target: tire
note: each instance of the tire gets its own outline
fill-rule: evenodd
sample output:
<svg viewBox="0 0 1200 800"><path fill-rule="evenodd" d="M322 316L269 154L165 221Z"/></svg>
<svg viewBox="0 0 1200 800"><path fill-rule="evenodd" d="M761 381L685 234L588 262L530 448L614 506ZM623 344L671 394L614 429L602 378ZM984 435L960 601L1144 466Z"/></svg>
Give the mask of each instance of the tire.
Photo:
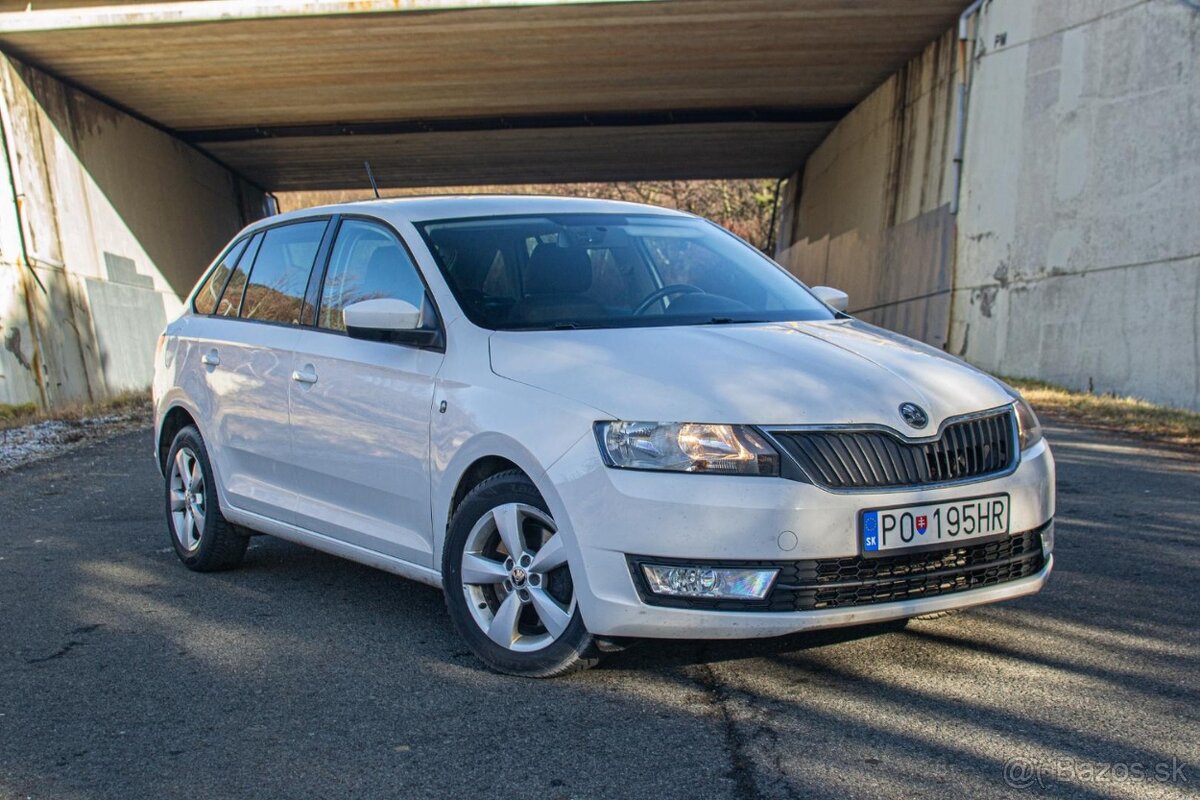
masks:
<svg viewBox="0 0 1200 800"><path fill-rule="evenodd" d="M249 539L222 516L211 464L202 438L195 426L186 426L178 432L172 443L165 466L165 504L168 534L178 557L189 569L200 572L216 571L236 567L243 559Z"/></svg>
<svg viewBox="0 0 1200 800"><path fill-rule="evenodd" d="M601 659L597 642L586 629L577 605L566 554L546 504L532 482L520 471L507 471L487 478L471 490L453 513L443 551L442 567L444 595L451 620L472 651L486 665L497 672L524 677L549 678L592 667ZM522 551L514 559L506 541Z"/></svg>

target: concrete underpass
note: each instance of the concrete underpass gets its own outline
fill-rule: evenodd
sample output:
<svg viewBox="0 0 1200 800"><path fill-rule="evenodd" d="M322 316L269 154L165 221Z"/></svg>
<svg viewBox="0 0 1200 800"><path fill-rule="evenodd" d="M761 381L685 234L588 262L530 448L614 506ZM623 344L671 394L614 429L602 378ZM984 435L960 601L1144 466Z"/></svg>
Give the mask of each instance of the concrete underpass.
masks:
<svg viewBox="0 0 1200 800"><path fill-rule="evenodd" d="M783 179L776 258L805 280L845 288L857 315L942 347L990 370L1200 409L1200 136L1200 14L1181 0L1097 0L1085 3L990 0L959 24L963 0L626 0L622 2L204 0L162 3L20 2L0 2L0 88L5 157L0 166L0 404L53 406L145 387L156 337L215 252L242 225L272 211L272 192L364 187L363 160L370 160L381 183L389 187L768 176Z"/></svg>

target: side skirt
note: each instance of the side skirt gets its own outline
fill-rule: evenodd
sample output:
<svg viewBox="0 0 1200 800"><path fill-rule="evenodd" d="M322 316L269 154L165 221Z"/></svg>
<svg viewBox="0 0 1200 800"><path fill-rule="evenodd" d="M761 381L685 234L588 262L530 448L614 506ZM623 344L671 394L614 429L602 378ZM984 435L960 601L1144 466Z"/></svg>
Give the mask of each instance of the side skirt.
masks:
<svg viewBox="0 0 1200 800"><path fill-rule="evenodd" d="M229 521L247 528L256 533L261 532L378 569L440 589L442 585L440 572L351 544L289 524L276 521L266 517L223 505L222 513Z"/></svg>

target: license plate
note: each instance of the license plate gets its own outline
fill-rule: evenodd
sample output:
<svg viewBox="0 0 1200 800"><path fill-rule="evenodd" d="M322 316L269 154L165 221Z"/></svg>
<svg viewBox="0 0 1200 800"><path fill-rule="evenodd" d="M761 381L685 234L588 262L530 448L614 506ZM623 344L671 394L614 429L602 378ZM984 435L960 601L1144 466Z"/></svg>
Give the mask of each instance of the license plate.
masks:
<svg viewBox="0 0 1200 800"><path fill-rule="evenodd" d="M860 512L860 532L863 556L868 556L910 550L953 546L960 543L1007 535L1009 531L1009 497L1006 493L987 496L943 502L864 510Z"/></svg>

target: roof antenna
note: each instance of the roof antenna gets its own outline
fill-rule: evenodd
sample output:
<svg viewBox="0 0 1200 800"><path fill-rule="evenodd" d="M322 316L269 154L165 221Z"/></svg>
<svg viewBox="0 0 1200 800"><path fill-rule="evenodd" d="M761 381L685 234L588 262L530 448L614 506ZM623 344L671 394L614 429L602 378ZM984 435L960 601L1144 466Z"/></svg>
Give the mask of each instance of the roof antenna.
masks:
<svg viewBox="0 0 1200 800"><path fill-rule="evenodd" d="M376 199L381 199L380 193L374 176L369 161L364 161L364 166Z"/></svg>

